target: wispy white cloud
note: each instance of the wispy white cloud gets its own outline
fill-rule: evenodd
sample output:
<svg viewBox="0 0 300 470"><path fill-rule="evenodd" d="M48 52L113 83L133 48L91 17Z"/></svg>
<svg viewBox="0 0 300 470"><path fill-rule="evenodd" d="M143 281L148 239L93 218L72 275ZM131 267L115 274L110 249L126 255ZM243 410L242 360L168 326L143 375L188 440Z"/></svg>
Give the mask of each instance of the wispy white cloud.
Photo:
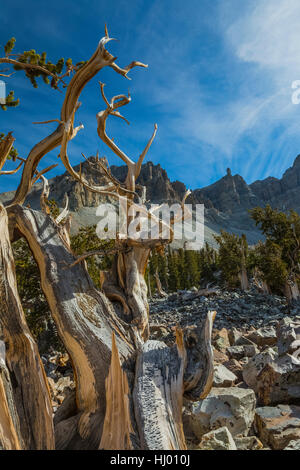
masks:
<svg viewBox="0 0 300 470"><path fill-rule="evenodd" d="M53 38L53 52L49 41L49 56L57 53L62 36L74 55L82 58L92 51L103 30L103 23L108 22L111 34L119 38L120 42L109 43L108 49L118 56L120 65L124 65L136 59L149 63L149 70L135 69L129 72L134 81L128 82L111 70L106 70L89 85L80 98L83 103L76 117L84 123L85 129L70 146L70 157L75 164L80 158L80 152L94 153L99 145L101 153L106 151L97 138L95 114L102 108L97 82L98 78L107 83L107 95L126 92L129 84L132 94L132 102L123 112L133 124L128 128L118 121L109 123L109 131L117 140L121 147L134 157L139 154L152 131L152 125L156 120L160 126L157 137L148 155L154 162L160 161L174 179L183 179L193 187L208 184L223 174L227 166L240 173L249 181L272 174L278 176L291 164L300 146L300 133L298 127L299 107L291 103L291 82L300 78L300 4L299 0L218 0L214 3L209 0L183 2L176 0L171 2L135 0L131 2L112 0L109 5L93 0L84 0L73 9L62 26L59 3L51 7L46 35ZM61 99L44 87L38 97L42 105L38 107L31 103L32 89L26 98L26 87L19 89L23 107L28 113L30 122L58 117ZM33 143L47 128L31 130L28 126L25 136L22 121L15 133L23 143L20 148L28 151ZM33 33L35 38L40 30L39 24L43 9L37 14L34 9ZM29 34L27 25L22 34ZM72 3L65 0L65 6Z"/></svg>
<svg viewBox="0 0 300 470"><path fill-rule="evenodd" d="M299 27L300 13L300 4L298 0L263 0L241 3L230 0L219 4L218 35L227 52L227 61L219 64L223 68L224 80L229 82L234 75L237 91L218 101L213 94L218 94L218 84L211 83L209 89L202 84L201 69L190 52L191 44L195 39L193 30L175 44L171 41L157 49L158 43L162 40L157 29L148 29L149 41L156 53L147 52L155 65L155 73L147 83L148 87L152 85L151 103L160 107L163 117L163 123L171 140L174 135L199 149L198 160L220 171L230 163L249 181L271 174L280 175L293 160L296 155L296 146L300 144L300 133L298 127L298 119L300 108L292 104L291 97L292 93L291 86L292 82L300 77L300 31ZM207 146L216 149L203 157L200 152ZM161 13L161 6L156 9L157 14ZM211 61L219 60L212 56ZM152 7L151 17L155 14ZM224 16L224 8L228 12ZM197 159L192 157L196 164Z"/></svg>

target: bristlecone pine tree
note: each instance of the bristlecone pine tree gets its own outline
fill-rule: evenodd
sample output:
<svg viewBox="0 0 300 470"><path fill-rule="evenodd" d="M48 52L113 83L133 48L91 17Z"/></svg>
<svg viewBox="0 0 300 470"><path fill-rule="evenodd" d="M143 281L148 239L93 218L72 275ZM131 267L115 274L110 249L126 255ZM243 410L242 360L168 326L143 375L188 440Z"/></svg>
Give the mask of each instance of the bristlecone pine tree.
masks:
<svg viewBox="0 0 300 470"><path fill-rule="evenodd" d="M0 205L0 326L2 338L0 342L0 448L7 449L186 449L181 416L183 395L191 401L206 397L211 387L213 375L213 361L211 343L211 329L215 312L208 312L202 326L184 335L179 328L176 332L176 342L173 347L168 347L162 342L149 340L147 289L144 276L150 250L160 245L162 241L158 234L157 239L117 238L114 248L114 260L112 268L101 275L101 285L96 289L86 269L85 259L98 251L76 257L70 246L69 229L70 223L67 207L55 218L51 215L48 203L49 187L44 176L46 170L38 170L38 165L48 152L60 146L60 158L69 173L86 188L94 192L113 197L126 197L125 207L128 214L135 201L143 201L145 191L136 184L144 158L155 136L157 126L144 150L135 163L106 133L106 122L110 115L122 118L119 109L130 102L130 96L118 95L109 100L104 93L104 85L100 83L100 91L106 108L97 115L99 138L129 167L125 183L117 181L102 160L97 162L108 179L104 187L92 185L73 169L67 154L68 143L83 126L74 127L75 116L82 90L96 74L106 66L125 77L133 67L146 65L136 61L123 68L117 65L114 56L104 47L110 40L107 30L90 59L73 67L69 59L66 64L67 72L62 73L63 61L55 64L45 63L45 54L39 55L34 51L21 54L12 60L10 54L15 42L6 45L5 55L0 62L24 71L35 87L39 75L55 89L62 82L66 89L57 128L33 147L26 159L18 157L23 165L22 178L13 198L6 206ZM39 268L41 285L60 338L70 356L76 380L76 396L66 398L53 419L49 389L38 349L27 324L18 294L11 242L21 237L26 239ZM29 190L40 177L43 182L40 212L23 205ZM11 133L0 141L0 171L11 152L14 140ZM145 209L144 218L150 219L155 217ZM174 232L170 226L170 241ZM142 196L138 196L137 190L142 190ZM71 77L68 85L63 81Z"/></svg>
<svg viewBox="0 0 300 470"><path fill-rule="evenodd" d="M246 266L247 262L246 262L248 247L247 241L245 235L240 236L221 230L221 234L214 237L219 245L219 250L218 263L222 274L223 280L225 280L228 286L235 287L239 284L242 290L248 290L248 279Z"/></svg>
<svg viewBox="0 0 300 470"><path fill-rule="evenodd" d="M264 281L270 290L284 294L289 302L300 298L299 288L300 278L300 215L291 209L288 214L281 212L268 205L264 208L256 207L250 211L251 216L266 238L266 243L260 245L256 248L257 262ZM261 259L265 256L265 261Z"/></svg>

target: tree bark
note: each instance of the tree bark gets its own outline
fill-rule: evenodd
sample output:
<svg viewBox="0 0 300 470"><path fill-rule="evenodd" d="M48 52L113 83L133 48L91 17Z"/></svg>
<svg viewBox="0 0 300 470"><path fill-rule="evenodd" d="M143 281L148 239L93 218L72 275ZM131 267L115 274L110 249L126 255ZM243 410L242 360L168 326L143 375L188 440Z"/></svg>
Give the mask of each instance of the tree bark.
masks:
<svg viewBox="0 0 300 470"><path fill-rule="evenodd" d="M108 374L110 364L112 344L112 332L115 336L122 366L130 369L130 360L135 351L134 334L117 316L112 305L107 299L104 294L96 289L87 272L83 262L71 266L76 259L61 236L58 226L50 217L43 213L19 206L13 206L9 212L16 229L25 237L36 260L41 274L41 285L48 303L60 337L71 358L74 370L76 382L76 395L77 413L66 420L56 424L56 448L89 449L94 449L98 448L101 436L106 407L105 379Z"/></svg>
<svg viewBox="0 0 300 470"><path fill-rule="evenodd" d="M11 237L22 236L26 239L39 268L42 287L61 339L71 359L77 390L65 400L55 416L55 449L163 449L170 450L186 448L181 419L182 395L192 400L204 398L211 388L213 373L211 330L214 312L209 312L202 326L184 334L177 328L176 343L171 349L161 342L149 341L149 311L146 283L144 277L151 248L162 246L161 231L165 223L157 219L151 211L138 207L144 218L158 222L158 239L137 239L134 234L124 238L118 237L116 244L118 251L111 272L101 274L101 291L96 289L88 274L84 260L76 259L71 251L67 222L63 227L48 214L46 205L47 187L45 180L42 202L43 213L21 207L33 183L48 169L38 172L37 166L46 153L60 145L60 157L68 172L86 188L99 194L114 196L128 196L126 200L127 230L133 220L134 198L138 197L142 206L145 201L145 189L142 196L138 196L136 183L144 159L156 135L156 123L151 137L136 163L123 152L106 133L106 120L110 114L124 119L118 109L131 101L130 95L117 95L108 101L104 93L104 84L100 83L100 90L107 108L97 114L98 135L108 147L126 163L128 172L124 183L119 182L103 164L103 170L109 181L104 187L91 184L72 168L67 155L68 143L84 125L74 127L75 114L79 106L78 99L85 85L103 68L108 66L125 77L133 67L146 65L136 60L122 69L115 62L115 58L103 46L111 40L105 27L105 34L92 57L75 73L68 86L56 130L32 148L25 162L21 182L8 208ZM5 209L0 204L0 321L6 345L6 366L0 365L0 445L5 448L54 449L54 438L50 394L38 351L28 329L18 296ZM0 151L0 168L11 148L12 138L8 136ZM175 219L167 227L170 231L169 243L172 238ZM181 207L191 192L187 190ZM141 228L141 219L137 227Z"/></svg>
<svg viewBox="0 0 300 470"><path fill-rule="evenodd" d="M3 341L0 341L0 450L21 450L21 438L19 418L17 412L14 402L12 387L8 370L5 363L5 345Z"/></svg>
<svg viewBox="0 0 300 470"><path fill-rule="evenodd" d="M59 227L47 214L18 206L9 209L11 223L27 240L39 267L41 275L41 284L50 308L60 336L71 358L76 380L76 406L71 400L60 413L60 419L55 419L56 449L96 449L102 446L113 448L120 444L119 425L115 416L123 417L123 428L128 430L129 438L122 443L125 448L185 449L185 444L181 423L182 396L195 400L206 397L211 387L213 374L213 359L210 339L214 312L210 312L202 326L187 334L184 343L181 335L177 332L177 346L170 348L162 343L149 341L142 345L134 320L127 324L118 317L112 305L102 292L95 289L83 262L74 265L75 258L60 234ZM119 354L121 370L116 359L116 350ZM116 340L116 347L112 355L114 336ZM136 353L139 357L134 372ZM111 396L119 397L111 403ZM140 252L138 259L145 259Z"/></svg>
<svg viewBox="0 0 300 470"><path fill-rule="evenodd" d="M9 238L7 214L4 207L0 205L0 324L2 329L6 347L6 363L12 380L14 400L19 418L22 437L25 449L54 449L54 437L52 417L52 410L50 394L46 377L36 344L32 337L27 325L18 294L16 282L13 256Z"/></svg>
<svg viewBox="0 0 300 470"><path fill-rule="evenodd" d="M126 373L122 370L114 334L113 333L112 342L112 349L111 364L106 382L106 412L105 416L102 436L99 448L102 449L111 450L120 449L129 450L133 449L130 435L134 433L132 426L130 414L129 395L129 387Z"/></svg>
<svg viewBox="0 0 300 470"><path fill-rule="evenodd" d="M167 346L162 342L150 340L145 343L137 359L135 385L133 394L135 410L135 415L138 427L142 448L152 450L185 450L186 446L182 423L183 376L186 363L186 351L184 345L182 332L178 329L176 345L171 348Z"/></svg>

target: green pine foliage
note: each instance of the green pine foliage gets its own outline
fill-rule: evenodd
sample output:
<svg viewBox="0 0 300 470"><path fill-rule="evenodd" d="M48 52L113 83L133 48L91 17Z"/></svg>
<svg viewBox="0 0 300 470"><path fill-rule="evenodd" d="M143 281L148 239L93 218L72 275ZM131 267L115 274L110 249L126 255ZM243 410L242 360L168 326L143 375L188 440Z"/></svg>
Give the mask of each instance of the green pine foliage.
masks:
<svg viewBox="0 0 300 470"><path fill-rule="evenodd" d="M8 40L8 41L4 47L5 54L6 56L11 53L15 45L16 40L15 37L12 37L12 38Z"/></svg>
<svg viewBox="0 0 300 470"><path fill-rule="evenodd" d="M268 205L264 208L260 208L258 207L250 211L251 216L266 238L266 239L271 241L280 246L282 250L282 258L289 269L299 269L300 253L300 217L296 212L292 210L287 214L274 209L273 209Z"/></svg>
<svg viewBox="0 0 300 470"><path fill-rule="evenodd" d="M178 290L181 286L180 287L179 268L178 257L176 251L172 250L170 246L168 245L167 261L168 269L168 289L170 292L174 292Z"/></svg>
<svg viewBox="0 0 300 470"><path fill-rule="evenodd" d="M251 216L266 238L266 241L257 245L254 253L255 261L263 276L263 278L268 284L272 291L280 293L284 292L284 284L288 278L292 278L299 283L300 279L300 217L295 211L291 210L287 214L276 209L272 209L269 204L264 208L256 207L250 211Z"/></svg>
<svg viewBox="0 0 300 470"><path fill-rule="evenodd" d="M55 200L53 199L49 200L46 201L48 202L46 202L48 206L50 211L50 215L55 219L58 217L60 210L59 212L59 208Z"/></svg>
<svg viewBox="0 0 300 470"><path fill-rule="evenodd" d="M88 271L93 281L98 288L99 286L100 274L100 270L106 270L110 268L112 263L112 255L108 253L114 246L114 240L99 240L99 239L96 233L96 225L92 226L82 227L76 235L71 236L71 248L75 255L80 255L92 251L100 250L103 251L103 255L91 256L86 259Z"/></svg>
<svg viewBox="0 0 300 470"><path fill-rule="evenodd" d="M166 292L173 292L180 290L189 289L194 286L196 287L205 286L209 282L214 282L216 279L215 274L217 270L217 252L207 244L201 251L187 250L181 248L176 250L168 246L163 255L155 252L150 257L146 275L146 281L150 284L151 292L156 292L155 272L158 270L158 274L163 288Z"/></svg>
<svg viewBox="0 0 300 470"><path fill-rule="evenodd" d="M241 271L243 262L247 263L246 258L248 250L248 244L245 236L240 236L221 230L220 235L213 235L219 246L218 259L218 263L222 278L226 285L231 288L238 287L239 283L239 275Z"/></svg>
<svg viewBox="0 0 300 470"><path fill-rule="evenodd" d="M288 276L288 271L286 263L282 260L282 248L277 244L268 239L264 243L260 241L253 249L249 251L249 266L253 271L256 270L259 274L262 280L266 282L271 292L273 293L282 295L283 293L284 286Z"/></svg>
<svg viewBox="0 0 300 470"><path fill-rule="evenodd" d="M7 95L5 100L5 104L1 103L0 104L2 110L6 111L8 107L14 107L18 106L20 101L19 99L15 99L14 95L14 91L10 91L8 95Z"/></svg>
<svg viewBox="0 0 300 470"><path fill-rule="evenodd" d="M55 63L50 60L47 60L47 53L45 52L38 53L34 48L30 50L21 53L13 54L12 58L20 64L9 64L16 71L24 71L25 75L29 80L34 88L38 88L38 79L41 78L45 84L49 85L54 89L58 89L59 80L63 74L64 77L66 73L72 71L77 71L86 64L86 61L80 61L74 66L71 58L65 59L61 58ZM14 107L19 105L19 99L15 99L13 90L12 92L11 90L6 99L6 103L0 105L2 110L6 111L8 107ZM16 40L13 36L5 45L4 48L5 57L9 57L14 49ZM30 64L34 66L41 66L44 70L28 67L24 68L21 64ZM63 87L67 86L63 81Z"/></svg>
<svg viewBox="0 0 300 470"><path fill-rule="evenodd" d="M201 284L205 285L212 282L216 281L216 275L218 271L218 255L217 251L206 242L205 241L204 247L200 251L198 256L199 258L200 280Z"/></svg>

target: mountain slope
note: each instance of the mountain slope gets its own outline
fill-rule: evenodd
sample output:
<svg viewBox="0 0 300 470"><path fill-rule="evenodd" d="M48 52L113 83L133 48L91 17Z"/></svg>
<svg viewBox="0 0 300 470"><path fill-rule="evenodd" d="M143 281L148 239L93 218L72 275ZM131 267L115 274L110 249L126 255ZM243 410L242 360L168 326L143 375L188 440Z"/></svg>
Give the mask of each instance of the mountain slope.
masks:
<svg viewBox="0 0 300 470"><path fill-rule="evenodd" d="M281 210L293 209L300 213L300 154L291 168L287 169L281 179L270 177L248 185L240 174L232 175L230 169L227 169L227 174L216 182L206 187L194 190L188 201L190 203L200 203L205 205L205 239L210 243L214 245L213 234L219 232L221 228L238 234L245 233L250 243L254 243L261 237L260 233L249 216L248 210L254 207L268 204ZM73 214L73 232L77 231L80 226L96 224L99 219L95 216L95 208L108 198L88 191L66 172L49 180L50 188L50 199L55 199L60 207L62 207L65 193L69 195L70 207ZM171 182L166 171L159 165L154 165L151 161L143 165L138 182L147 188L147 200L157 204L165 202L171 203L180 201L186 189L185 184L179 181ZM82 162L82 172L87 180L98 185L103 185L104 181L100 167L95 157L90 157L88 162ZM35 209L39 209L39 198L42 184L38 183L32 189L25 202ZM111 171L120 181L124 181L127 171L127 166L112 166ZM0 200L6 204L12 197L13 192L0 194ZM74 168L79 172L79 166Z"/></svg>

